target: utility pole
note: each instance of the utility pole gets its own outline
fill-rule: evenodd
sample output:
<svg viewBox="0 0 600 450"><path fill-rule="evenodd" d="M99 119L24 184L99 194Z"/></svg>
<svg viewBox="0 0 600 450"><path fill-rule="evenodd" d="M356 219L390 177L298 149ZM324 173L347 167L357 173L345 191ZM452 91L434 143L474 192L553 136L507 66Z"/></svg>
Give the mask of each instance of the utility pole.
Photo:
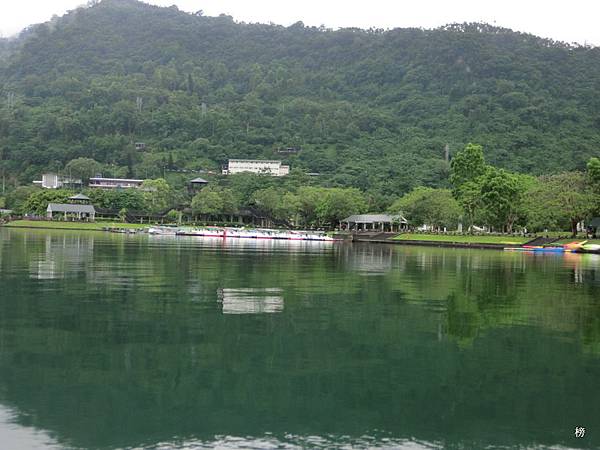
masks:
<svg viewBox="0 0 600 450"><path fill-rule="evenodd" d="M450 153L450 149L449 144L446 144L445 147L444 152L445 150L445 161L448 162L449 162Z"/></svg>

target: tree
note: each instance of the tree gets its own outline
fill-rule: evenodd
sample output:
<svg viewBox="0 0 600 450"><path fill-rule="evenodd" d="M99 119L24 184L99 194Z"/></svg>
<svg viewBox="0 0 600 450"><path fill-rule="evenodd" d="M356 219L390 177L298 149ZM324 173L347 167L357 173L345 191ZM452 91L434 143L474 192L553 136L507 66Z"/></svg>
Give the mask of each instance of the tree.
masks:
<svg viewBox="0 0 600 450"><path fill-rule="evenodd" d="M600 159L593 157L588 161L587 166L587 178L592 188L596 193L600 193Z"/></svg>
<svg viewBox="0 0 600 450"><path fill-rule="evenodd" d="M473 226L479 217L478 213L482 205L481 192L481 188L483 177L476 178L477 179L463 183L455 192L455 196L458 202L465 214L464 218L470 232Z"/></svg>
<svg viewBox="0 0 600 450"><path fill-rule="evenodd" d="M318 227L318 217L317 210L319 203L324 198L324 189L319 187L304 186L299 188L297 192L298 202L299 202L298 209L303 225L309 225L316 224Z"/></svg>
<svg viewBox="0 0 600 450"><path fill-rule="evenodd" d="M172 199L172 191L168 183L162 178L151 180L145 180L142 184L141 188L144 193L144 196L146 200L146 205L147 209L153 212L161 212L168 208Z"/></svg>
<svg viewBox="0 0 600 450"><path fill-rule="evenodd" d="M252 173L240 173L228 176L229 186L236 196L239 204L246 205L250 204L254 193L260 189L264 189L270 186L275 182L274 177L267 175L260 175Z"/></svg>
<svg viewBox="0 0 600 450"><path fill-rule="evenodd" d="M469 143L462 151L460 151L454 156L451 162L451 170L450 181L454 188L456 190L460 189L460 186L467 182L473 181L486 173L486 165L482 146Z"/></svg>
<svg viewBox="0 0 600 450"><path fill-rule="evenodd" d="M61 189L53 190L45 189L43 190L38 190L30 195L20 208L22 213L32 213L38 215L45 215L49 203L68 203L68 199L73 194L69 191Z"/></svg>
<svg viewBox="0 0 600 450"><path fill-rule="evenodd" d="M23 208L23 206L29 197L33 194L41 191L39 187L31 186L20 186L8 193L5 199L5 205L7 209L14 210L16 213L21 214L27 212Z"/></svg>
<svg viewBox="0 0 600 450"><path fill-rule="evenodd" d="M589 160L587 167L587 181L590 186L590 189L596 194L595 202L593 208L593 215L600 215L600 159L594 157Z"/></svg>
<svg viewBox="0 0 600 450"><path fill-rule="evenodd" d="M566 172L560 174L540 177L539 183L531 187L525 194L528 225L533 229L553 229L565 227L569 227L574 237L577 233L577 224L593 213L594 206L598 200L598 195L592 192L586 183L585 175L580 172Z"/></svg>
<svg viewBox="0 0 600 450"><path fill-rule="evenodd" d="M205 188L193 197L191 205L194 214L209 215L217 215L223 213L224 205L222 198L219 192L216 191L209 188Z"/></svg>
<svg viewBox="0 0 600 450"><path fill-rule="evenodd" d="M330 188L323 191L323 195L318 204L316 210L317 216L322 223L327 223L334 226L343 219L353 214L358 214L366 212L367 208L367 203L362 192L355 188Z"/></svg>
<svg viewBox="0 0 600 450"><path fill-rule="evenodd" d="M525 187L523 183L517 176L502 169L497 169L490 166L481 180L481 205L483 209L483 214L488 223L509 233L513 231L513 226L518 217L518 214L521 210L521 202Z"/></svg>
<svg viewBox="0 0 600 450"><path fill-rule="evenodd" d="M70 177L77 179L81 179L86 185L89 179L97 175L101 172L102 165L98 162L93 159L89 158L82 158L84 157L70 160L65 167L65 173Z"/></svg>
<svg viewBox="0 0 600 450"><path fill-rule="evenodd" d="M295 194L272 187L268 188L259 190L254 193L252 200L252 204L263 214L270 218L283 222L288 222L294 218L298 211L299 207L299 202L298 198Z"/></svg>
<svg viewBox="0 0 600 450"><path fill-rule="evenodd" d="M239 209L236 197L231 189L210 186L203 189L197 194L194 197L191 204L194 214L212 215L227 214L235 214Z"/></svg>
<svg viewBox="0 0 600 450"><path fill-rule="evenodd" d="M388 210L392 213L402 213L410 224L418 226L424 224L429 225L437 229L445 227L450 228L456 227L462 213L461 207L453 197L451 191L447 189L438 189L423 187L419 187L394 202Z"/></svg>
<svg viewBox="0 0 600 450"><path fill-rule="evenodd" d="M300 201L299 197L295 194L291 192L285 192L281 199L275 212L275 217L281 220L297 223L297 216L299 211L300 205Z"/></svg>
<svg viewBox="0 0 600 450"><path fill-rule="evenodd" d="M137 189L110 190L96 189L89 189L85 192L95 206L116 211L123 209L134 211L143 211L146 207L146 202L145 193L144 193Z"/></svg>

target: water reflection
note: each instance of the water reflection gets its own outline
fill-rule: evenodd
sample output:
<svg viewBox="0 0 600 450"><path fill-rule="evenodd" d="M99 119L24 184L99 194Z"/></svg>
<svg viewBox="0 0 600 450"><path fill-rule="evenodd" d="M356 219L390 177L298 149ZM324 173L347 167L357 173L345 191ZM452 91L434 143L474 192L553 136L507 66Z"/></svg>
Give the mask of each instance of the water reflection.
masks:
<svg viewBox="0 0 600 450"><path fill-rule="evenodd" d="M159 243L166 243L177 246L181 248L187 248L192 247L221 249L228 252L233 252L246 250L266 252L280 251L291 252L306 252L315 253L332 250L335 246L341 244L330 241L311 241L289 240L247 239L238 239L236 238L226 239L214 237L153 235L147 237L150 244Z"/></svg>
<svg viewBox="0 0 600 450"><path fill-rule="evenodd" d="M577 442L572 436L574 425L600 430L600 308L599 259L591 255L540 256L492 251L315 243L253 242L249 248L235 241L93 234L31 232L0 230L0 402L19 412L12 420L31 432L44 429L63 447L100 448L203 448L220 447L331 448L503 448L600 447L600 441L594 432ZM0 443L11 426L0 422ZM39 261L53 261L52 269L39 270Z"/></svg>
<svg viewBox="0 0 600 450"><path fill-rule="evenodd" d="M163 450L176 448L181 449L272 449L299 450L308 448L315 449L325 449L338 448L347 449L362 448L385 449L418 450L429 450L442 449L444 445L406 439L383 438L377 439L370 436L364 436L354 439L349 436L298 436L289 434L282 439L272 436L267 432L264 437L258 438L227 436L215 436L215 440L204 441L200 440L178 441L160 443L152 448Z"/></svg>
<svg viewBox="0 0 600 450"><path fill-rule="evenodd" d="M49 280L63 278L68 274L72 274L84 270L86 262L90 259L94 249L94 240L93 236L83 236L79 234L70 235L68 234L56 235L48 234L44 240L44 249L43 253L37 253L30 263L30 274L31 278L42 280Z"/></svg>
<svg viewBox="0 0 600 450"><path fill-rule="evenodd" d="M228 288L224 288L217 291L218 300L222 303L222 308L223 314L248 314L277 313L282 312L284 308L284 298L280 295L283 291L279 288L240 288L234 289Z"/></svg>
<svg viewBox="0 0 600 450"><path fill-rule="evenodd" d="M346 263L349 269L357 272L363 275L380 275L389 272L392 268L393 263L394 247L387 245L356 244L354 245L343 245L338 248L340 259Z"/></svg>

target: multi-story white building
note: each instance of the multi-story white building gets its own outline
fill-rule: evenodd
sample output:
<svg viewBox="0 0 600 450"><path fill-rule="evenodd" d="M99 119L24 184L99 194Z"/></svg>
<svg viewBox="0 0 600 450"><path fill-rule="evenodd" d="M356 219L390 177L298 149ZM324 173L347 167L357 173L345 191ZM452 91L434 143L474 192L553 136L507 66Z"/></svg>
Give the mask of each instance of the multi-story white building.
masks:
<svg viewBox="0 0 600 450"><path fill-rule="evenodd" d="M136 179L126 179L108 178L94 177L96 178L90 178L89 188L111 189L134 188L140 188L144 180Z"/></svg>
<svg viewBox="0 0 600 450"><path fill-rule="evenodd" d="M248 172L259 174L267 174L273 176L284 176L289 174L290 167L286 165L282 165L282 161L270 160L257 160L235 159L230 159L226 168L222 170L223 175L227 175Z"/></svg>

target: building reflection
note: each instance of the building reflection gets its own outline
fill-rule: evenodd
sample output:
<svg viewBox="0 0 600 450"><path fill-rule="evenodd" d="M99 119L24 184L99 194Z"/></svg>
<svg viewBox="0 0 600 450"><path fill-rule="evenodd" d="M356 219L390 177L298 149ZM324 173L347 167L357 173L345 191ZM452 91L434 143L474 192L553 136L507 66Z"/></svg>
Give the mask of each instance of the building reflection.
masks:
<svg viewBox="0 0 600 450"><path fill-rule="evenodd" d="M222 304L222 310L223 314L253 314L276 313L282 312L284 308L284 299L282 295L282 289L278 288L222 288L217 290L218 301Z"/></svg>
<svg viewBox="0 0 600 450"><path fill-rule="evenodd" d="M44 247L43 253L36 255L30 263L30 277L34 279L45 280L59 279L64 278L70 273L74 273L83 270L87 261L92 257L94 249L94 238L91 236L71 235L66 233L63 235L49 235L45 236Z"/></svg>
<svg viewBox="0 0 600 450"><path fill-rule="evenodd" d="M355 245L344 245L339 248L339 254L348 266L350 270L357 272L364 275L379 275L388 273L392 267L392 259L394 251L394 247L390 245L384 245L359 244Z"/></svg>

